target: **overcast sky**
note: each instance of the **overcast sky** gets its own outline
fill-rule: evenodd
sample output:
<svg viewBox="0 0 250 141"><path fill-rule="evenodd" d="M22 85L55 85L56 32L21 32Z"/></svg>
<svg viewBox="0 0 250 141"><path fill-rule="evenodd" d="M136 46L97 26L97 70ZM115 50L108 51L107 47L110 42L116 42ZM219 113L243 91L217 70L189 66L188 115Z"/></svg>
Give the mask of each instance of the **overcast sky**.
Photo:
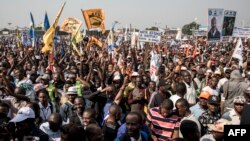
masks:
<svg viewBox="0 0 250 141"><path fill-rule="evenodd" d="M80 9L101 8L105 11L106 18L105 23L107 30L111 27L113 21L118 21L121 23L116 27L120 28L130 24L134 27L142 29L153 26L159 26L163 28L167 25L170 27L181 27L185 24L192 22L196 17L198 23L207 26L207 12L208 8L221 8L229 10L237 10L236 26L241 26L244 24L250 26L250 0L0 0L0 28L8 27L8 23L12 23L11 27L18 26L22 27L30 25L30 17L29 13L32 12L36 25L43 23L45 11L48 13L50 23L52 23L62 4L66 1L66 5L59 20L59 26L66 17L75 17L83 21L84 19ZM86 28L85 24L83 24L82 28Z"/></svg>

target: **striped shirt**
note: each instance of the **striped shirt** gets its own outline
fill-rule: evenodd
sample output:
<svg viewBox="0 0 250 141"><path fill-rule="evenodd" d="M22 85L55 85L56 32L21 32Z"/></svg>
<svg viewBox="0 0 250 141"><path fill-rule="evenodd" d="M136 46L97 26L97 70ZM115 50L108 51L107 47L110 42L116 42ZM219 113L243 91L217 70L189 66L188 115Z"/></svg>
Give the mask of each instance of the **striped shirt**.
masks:
<svg viewBox="0 0 250 141"><path fill-rule="evenodd" d="M172 137L173 134L175 130L179 130L180 118L176 115L173 114L168 117L164 117L160 114L160 110L159 107L155 107L150 109L148 115L147 113L147 118L148 124L149 122L151 126L150 128L152 132L152 134L158 138L158 140L165 140Z"/></svg>

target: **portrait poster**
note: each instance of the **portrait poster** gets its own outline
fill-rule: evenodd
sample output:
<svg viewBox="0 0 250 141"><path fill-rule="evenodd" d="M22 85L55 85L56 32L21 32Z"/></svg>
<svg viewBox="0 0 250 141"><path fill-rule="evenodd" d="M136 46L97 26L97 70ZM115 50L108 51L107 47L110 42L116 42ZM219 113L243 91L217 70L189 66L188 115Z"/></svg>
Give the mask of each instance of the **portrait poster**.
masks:
<svg viewBox="0 0 250 141"><path fill-rule="evenodd" d="M208 9L208 30L207 37L209 42L215 42L220 41L221 38L222 26L224 14L224 10L222 9Z"/></svg>
<svg viewBox="0 0 250 141"><path fill-rule="evenodd" d="M224 17L222 31L222 36L232 36L233 34L233 33L235 22L237 12L235 11L229 10L225 10L224 13Z"/></svg>

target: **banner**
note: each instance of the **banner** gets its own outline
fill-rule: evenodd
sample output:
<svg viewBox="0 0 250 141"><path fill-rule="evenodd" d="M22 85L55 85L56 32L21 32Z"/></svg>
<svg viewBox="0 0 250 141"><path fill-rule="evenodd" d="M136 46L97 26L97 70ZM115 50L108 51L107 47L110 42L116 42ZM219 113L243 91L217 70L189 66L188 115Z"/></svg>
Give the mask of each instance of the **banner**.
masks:
<svg viewBox="0 0 250 141"><path fill-rule="evenodd" d="M155 74L158 69L160 65L160 61L161 57L160 54L156 53L158 52L152 51L151 51L150 55L151 53L150 68L150 73L151 79L152 81L156 81L156 78L157 80L156 74Z"/></svg>
<svg viewBox="0 0 250 141"><path fill-rule="evenodd" d="M59 20L61 14L64 7L66 3L64 3L56 17L56 18L54 22L43 36L44 48L43 46L42 51L43 53L48 52L52 52L54 44L54 42L55 30Z"/></svg>
<svg viewBox="0 0 250 141"><path fill-rule="evenodd" d="M233 34L234 27L235 23L235 20L237 12L236 11L226 10L224 12L224 17L222 31L222 36L232 36Z"/></svg>
<svg viewBox="0 0 250 141"><path fill-rule="evenodd" d="M98 46L98 47L102 47L103 45L103 43L99 40L96 38L92 36L89 38L89 40L87 46L89 46L89 47L93 45L94 44Z"/></svg>
<svg viewBox="0 0 250 141"><path fill-rule="evenodd" d="M89 30L91 29L95 29L100 28L102 31L103 34L105 31L105 27L104 23L105 17L104 11L101 9L88 9L86 10L82 10L82 13L85 20L86 25Z"/></svg>
<svg viewBox="0 0 250 141"><path fill-rule="evenodd" d="M236 58L240 60L238 61L242 61L243 59L242 55L243 51L243 47L241 38L239 38L236 45L235 49L233 53L232 58Z"/></svg>
<svg viewBox="0 0 250 141"><path fill-rule="evenodd" d="M159 31L139 31L139 38L138 36L139 41L144 42L160 42L161 36L161 32Z"/></svg>
<svg viewBox="0 0 250 141"><path fill-rule="evenodd" d="M220 41L222 29L223 15L224 15L223 11L225 10L222 9L208 9L208 34L207 32L208 41Z"/></svg>
<svg viewBox="0 0 250 141"><path fill-rule="evenodd" d="M61 26L61 29L59 30L69 33L75 33L80 26L81 26L82 22L79 20L75 18L71 17L67 18L66 18Z"/></svg>
<svg viewBox="0 0 250 141"><path fill-rule="evenodd" d="M233 37L249 37L250 35L250 28L243 28L235 27L233 31Z"/></svg>

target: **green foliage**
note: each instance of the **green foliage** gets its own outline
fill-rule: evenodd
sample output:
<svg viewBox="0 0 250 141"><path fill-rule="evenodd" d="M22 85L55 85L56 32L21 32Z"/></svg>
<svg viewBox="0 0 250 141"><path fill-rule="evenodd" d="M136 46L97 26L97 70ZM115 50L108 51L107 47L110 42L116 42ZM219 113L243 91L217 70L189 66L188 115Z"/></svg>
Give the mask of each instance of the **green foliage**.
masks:
<svg viewBox="0 0 250 141"><path fill-rule="evenodd" d="M182 33L185 35L192 35L193 31L194 30L199 28L200 24L198 24L195 22L190 22L192 23L187 24L182 27Z"/></svg>

